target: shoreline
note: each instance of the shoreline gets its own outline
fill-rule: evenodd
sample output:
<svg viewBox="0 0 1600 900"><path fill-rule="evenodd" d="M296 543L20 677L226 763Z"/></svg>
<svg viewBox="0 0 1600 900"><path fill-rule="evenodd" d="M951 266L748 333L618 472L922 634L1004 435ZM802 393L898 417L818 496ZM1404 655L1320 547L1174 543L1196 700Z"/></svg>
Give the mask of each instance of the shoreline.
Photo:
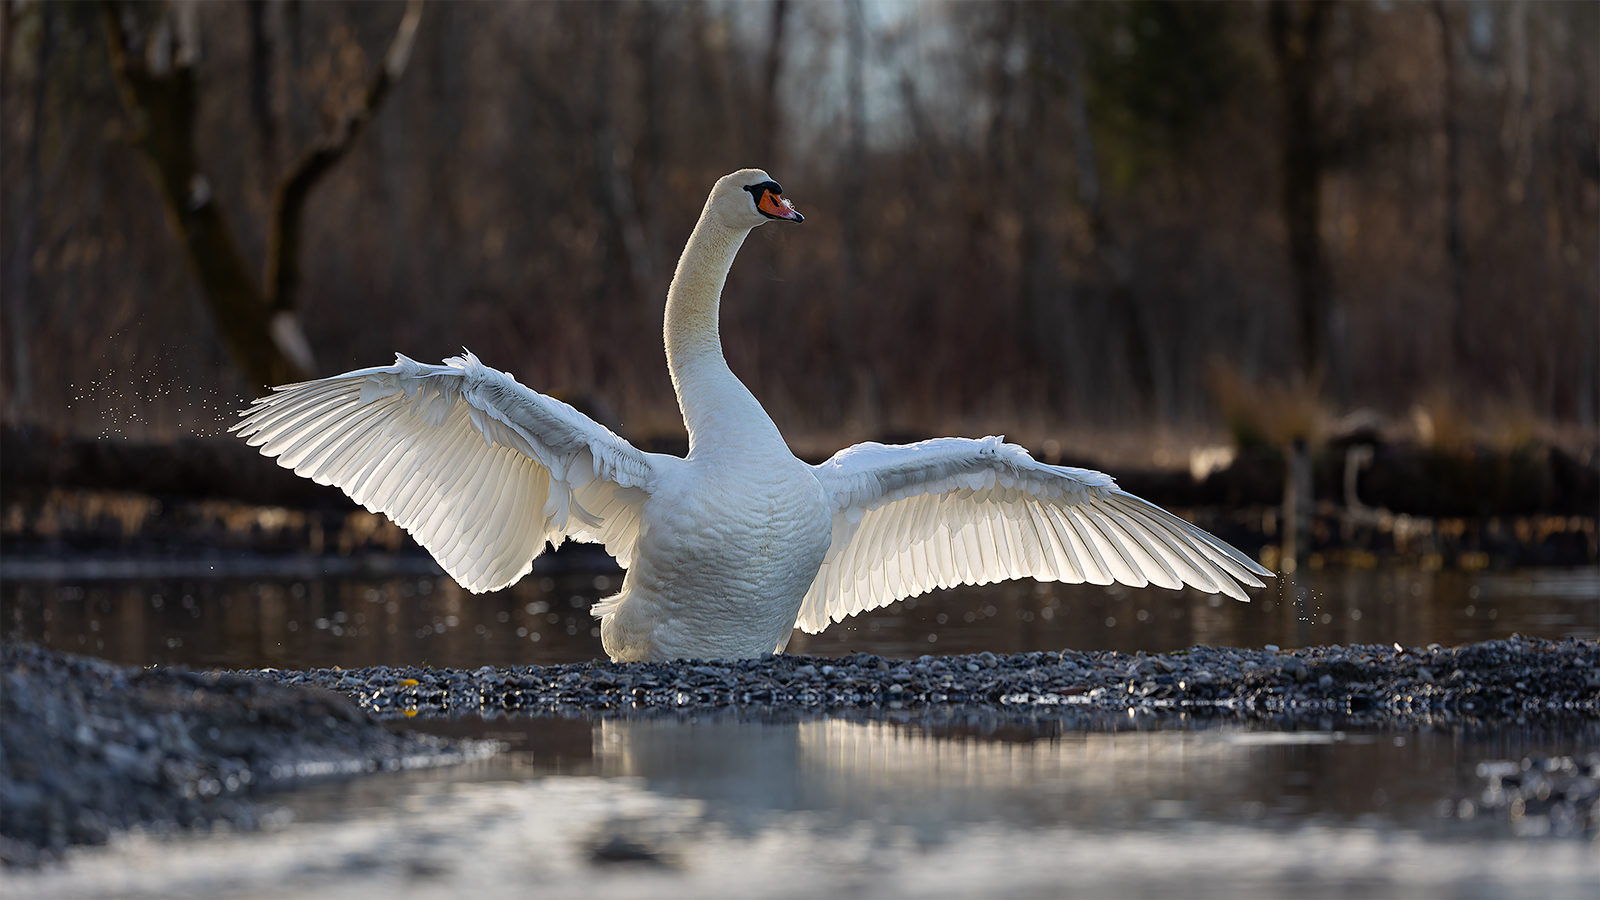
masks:
<svg viewBox="0 0 1600 900"><path fill-rule="evenodd" d="M199 826L254 830L269 813L262 796L276 790L369 773L452 765L500 752L500 742L391 731L396 724L466 716L584 718L709 714L774 719L820 716L884 719L935 728L977 719L1027 719L1071 729L1124 723L1192 726L1221 719L1275 730L1480 725L1561 719L1600 720L1600 641L1514 637L1457 647L1331 646L1285 651L1199 646L1167 654L1072 651L965 655L896 660L865 654L833 658L782 655L753 660L426 669L413 667L237 671L125 666L23 644L1 643L0 865L30 867L56 860L68 846L104 843L117 831L138 827L159 832Z"/></svg>
<svg viewBox="0 0 1600 900"><path fill-rule="evenodd" d="M1575 638L1556 641L1517 636L1452 648L1363 645L1314 647L1288 651L1199 646L1167 654L1074 651L963 655L894 660L863 653L841 658L780 655L756 660L621 664L608 662L468 669L375 666L355 669L247 670L237 674L339 691L376 715L631 713L637 711L734 709L753 713L787 710L823 712L913 710L952 707L1022 710L1075 709L1187 712L1213 711L1258 716L1341 714L1381 722L1423 717L1499 718L1533 714L1600 717L1600 642Z"/></svg>
<svg viewBox="0 0 1600 900"><path fill-rule="evenodd" d="M498 743L393 733L384 724L337 693L221 672L198 672L180 668L140 668L4 641L0 652L0 865L31 867L57 858L68 846L104 844L113 832L139 827L160 832L189 827L228 827L251 831L262 824L264 794L317 782L379 771L399 771L455 764L497 753Z"/></svg>

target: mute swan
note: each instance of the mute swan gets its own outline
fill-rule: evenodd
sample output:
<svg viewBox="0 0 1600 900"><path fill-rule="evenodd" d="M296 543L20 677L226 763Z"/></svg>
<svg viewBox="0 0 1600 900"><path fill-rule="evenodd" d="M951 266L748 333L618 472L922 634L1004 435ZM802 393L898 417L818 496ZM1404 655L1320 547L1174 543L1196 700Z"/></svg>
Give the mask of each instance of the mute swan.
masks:
<svg viewBox="0 0 1600 900"><path fill-rule="evenodd" d="M1003 438L942 438L899 447L863 442L814 467L795 458L767 413L725 363L719 332L719 297L736 253L752 229L770 220L803 221L766 172L746 168L716 182L678 265L667 296L664 335L669 370L690 439L687 458L642 452L563 402L531 390L469 353L429 366L397 354L396 364L283 387L254 403L232 430L299 475L339 487L371 511L384 513L413 535L462 586L476 593L500 589L525 576L544 547L568 539L601 543L628 570L620 592L595 604L606 652L617 661L753 657L782 651L795 626L814 633L846 617L939 587L1021 578L1176 588L1182 584L1247 600L1240 584L1261 587L1265 570L1222 540L1120 489L1102 472L1042 464Z"/></svg>

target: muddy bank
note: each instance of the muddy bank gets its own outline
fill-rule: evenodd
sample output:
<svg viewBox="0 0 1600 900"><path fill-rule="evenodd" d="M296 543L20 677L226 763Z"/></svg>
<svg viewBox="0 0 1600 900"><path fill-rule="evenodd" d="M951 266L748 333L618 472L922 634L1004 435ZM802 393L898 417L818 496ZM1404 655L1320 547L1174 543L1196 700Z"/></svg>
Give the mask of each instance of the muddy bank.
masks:
<svg viewBox="0 0 1600 900"><path fill-rule="evenodd" d="M1071 651L888 659L867 654L835 659L785 655L756 660L627 664L605 663L466 669L372 667L352 670L256 671L245 673L292 685L312 685L343 692L374 713L393 715L413 710L430 715L505 711L535 714L664 710L845 711L932 710L951 708L1224 711L1245 716L1318 715L1334 713L1380 723L1457 718L1489 719L1533 715L1600 716L1600 642L1571 639L1559 642L1515 637L1452 648L1367 645L1317 647L1286 652L1204 646L1158 655Z"/></svg>
<svg viewBox="0 0 1600 900"><path fill-rule="evenodd" d="M103 843L114 830L140 826L156 830L223 824L245 830L258 825L265 808L258 802L264 793L312 780L386 770L444 765L487 755L498 745L412 734L396 735L343 696L311 687L289 686L240 675L126 667L22 644L0 645L0 863L30 865L53 857L69 845Z"/></svg>

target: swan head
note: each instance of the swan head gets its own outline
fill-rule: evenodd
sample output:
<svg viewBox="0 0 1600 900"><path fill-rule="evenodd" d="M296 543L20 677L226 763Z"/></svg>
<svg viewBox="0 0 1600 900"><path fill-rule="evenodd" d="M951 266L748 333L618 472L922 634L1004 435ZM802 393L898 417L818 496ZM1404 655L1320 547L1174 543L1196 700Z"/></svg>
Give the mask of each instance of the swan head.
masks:
<svg viewBox="0 0 1600 900"><path fill-rule="evenodd" d="M765 172L758 169L744 169L720 178L710 196L710 207L722 224L733 229L751 229L770 220L801 222L805 219L782 195L782 187Z"/></svg>

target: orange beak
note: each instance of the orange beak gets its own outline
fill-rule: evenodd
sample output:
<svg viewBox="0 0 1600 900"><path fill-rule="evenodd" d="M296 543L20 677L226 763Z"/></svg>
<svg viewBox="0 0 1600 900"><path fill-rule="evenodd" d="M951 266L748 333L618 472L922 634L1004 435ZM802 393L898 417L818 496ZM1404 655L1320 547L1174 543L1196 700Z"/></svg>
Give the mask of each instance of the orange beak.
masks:
<svg viewBox="0 0 1600 900"><path fill-rule="evenodd" d="M804 217L786 200L769 190L764 190L757 206L760 211L771 217L796 222L804 222Z"/></svg>

